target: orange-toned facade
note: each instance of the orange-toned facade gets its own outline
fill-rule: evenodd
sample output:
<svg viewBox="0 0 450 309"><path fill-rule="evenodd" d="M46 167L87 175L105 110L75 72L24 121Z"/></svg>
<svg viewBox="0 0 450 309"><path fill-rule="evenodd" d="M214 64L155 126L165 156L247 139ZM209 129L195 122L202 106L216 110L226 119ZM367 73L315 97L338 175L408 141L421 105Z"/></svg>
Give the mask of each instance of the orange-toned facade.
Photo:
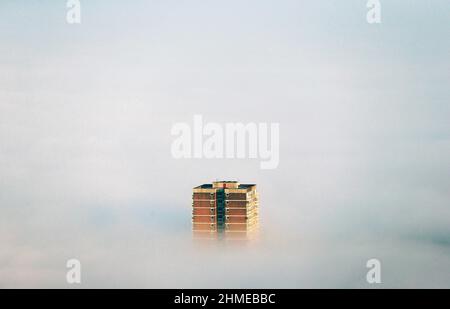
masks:
<svg viewBox="0 0 450 309"><path fill-rule="evenodd" d="M256 229L258 225L258 193L254 184L243 184L233 181L218 181L211 184L206 184L193 188L192 216L193 230L196 236L203 236L211 238L219 234L232 237L244 236Z"/></svg>

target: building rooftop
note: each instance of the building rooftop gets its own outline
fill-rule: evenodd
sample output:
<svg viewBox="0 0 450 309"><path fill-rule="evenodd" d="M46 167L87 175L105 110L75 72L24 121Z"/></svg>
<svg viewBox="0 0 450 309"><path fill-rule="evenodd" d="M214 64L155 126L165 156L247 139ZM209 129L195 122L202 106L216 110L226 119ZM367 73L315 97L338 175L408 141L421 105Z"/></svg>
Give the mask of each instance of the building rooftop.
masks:
<svg viewBox="0 0 450 309"><path fill-rule="evenodd" d="M255 184L241 184L236 181L215 181L211 184L204 184L194 188L195 189L206 189L221 188L240 189L247 189L251 187L255 186Z"/></svg>

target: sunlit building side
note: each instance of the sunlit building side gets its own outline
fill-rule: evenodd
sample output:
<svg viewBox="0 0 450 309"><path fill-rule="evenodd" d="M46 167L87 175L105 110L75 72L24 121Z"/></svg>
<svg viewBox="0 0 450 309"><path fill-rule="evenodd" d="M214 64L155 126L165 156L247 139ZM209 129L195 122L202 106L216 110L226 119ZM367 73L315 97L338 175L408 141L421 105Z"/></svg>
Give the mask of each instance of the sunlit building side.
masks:
<svg viewBox="0 0 450 309"><path fill-rule="evenodd" d="M255 235L258 228L258 194L255 184L241 184L235 181L217 181L210 184L203 184L193 189L193 196L192 225L195 238L213 239L217 238L232 239L248 239Z"/></svg>

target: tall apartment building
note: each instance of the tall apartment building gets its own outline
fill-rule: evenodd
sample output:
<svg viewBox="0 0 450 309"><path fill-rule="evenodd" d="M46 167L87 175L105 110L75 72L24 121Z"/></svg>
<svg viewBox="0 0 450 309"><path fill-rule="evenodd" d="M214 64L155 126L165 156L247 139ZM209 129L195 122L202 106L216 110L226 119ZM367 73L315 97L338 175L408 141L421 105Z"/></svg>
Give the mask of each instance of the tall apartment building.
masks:
<svg viewBox="0 0 450 309"><path fill-rule="evenodd" d="M258 222L258 196L255 184L241 184L235 181L217 181L210 184L204 184L193 189L193 209L192 214L193 230L196 235L207 235L244 236L256 229Z"/></svg>

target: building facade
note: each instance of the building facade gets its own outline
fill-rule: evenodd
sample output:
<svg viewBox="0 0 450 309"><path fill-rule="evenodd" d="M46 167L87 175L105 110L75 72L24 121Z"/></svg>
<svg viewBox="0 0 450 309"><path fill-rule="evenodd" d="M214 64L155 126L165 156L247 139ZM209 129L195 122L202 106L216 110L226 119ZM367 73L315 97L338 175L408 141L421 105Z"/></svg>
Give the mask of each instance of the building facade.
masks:
<svg viewBox="0 0 450 309"><path fill-rule="evenodd" d="M217 181L210 184L204 184L193 189L192 218L193 230L196 236L208 236L224 235L228 237L238 236L245 236L256 229L258 225L258 193L254 184L241 184L235 181Z"/></svg>

